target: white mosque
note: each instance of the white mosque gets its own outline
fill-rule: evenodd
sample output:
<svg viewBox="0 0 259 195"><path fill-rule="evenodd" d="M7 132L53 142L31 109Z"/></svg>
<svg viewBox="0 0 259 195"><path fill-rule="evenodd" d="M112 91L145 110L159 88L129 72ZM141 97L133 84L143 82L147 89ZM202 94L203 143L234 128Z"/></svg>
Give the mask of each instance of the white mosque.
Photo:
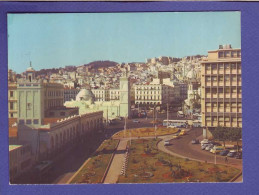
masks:
<svg viewBox="0 0 259 195"><path fill-rule="evenodd" d="M63 104L67 107L78 107L79 109L79 114L83 114L98 111L103 111L103 115L104 117L107 121L113 119L117 117L131 117L130 106L130 92L129 79L125 74L124 76L120 78L120 98L119 100L107 101L94 101L95 98L94 95L90 89L81 89L79 93L77 95L75 100L68 101Z"/></svg>

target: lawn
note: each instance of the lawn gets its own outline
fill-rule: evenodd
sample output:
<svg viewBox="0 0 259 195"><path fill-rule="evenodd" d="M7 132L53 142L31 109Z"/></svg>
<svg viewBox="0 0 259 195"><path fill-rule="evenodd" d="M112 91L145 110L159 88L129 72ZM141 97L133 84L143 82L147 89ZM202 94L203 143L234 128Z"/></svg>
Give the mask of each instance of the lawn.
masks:
<svg viewBox="0 0 259 195"><path fill-rule="evenodd" d="M101 180L104 174L113 153L119 141L120 140L116 140L108 139L110 140L105 140L96 151L90 158L88 162L82 169L74 178L70 183L72 184L79 183L101 183Z"/></svg>
<svg viewBox="0 0 259 195"><path fill-rule="evenodd" d="M133 140L130 146L130 152L128 166L125 176L120 176L118 182L119 183L155 183L178 182L227 182L236 175L239 171L238 169L227 166L221 165L217 165L188 160L190 159L179 158L172 156L158 150L156 145L159 140L153 139L141 139L137 140Z"/></svg>
<svg viewBox="0 0 259 195"><path fill-rule="evenodd" d="M113 138L117 138L130 137L141 137L156 136L154 135L159 136L164 135L177 133L178 132L178 128L173 128L161 127L157 127L156 132L155 134L155 128L153 127L145 127L145 128L127 129L126 132L124 130L117 133L113 135Z"/></svg>

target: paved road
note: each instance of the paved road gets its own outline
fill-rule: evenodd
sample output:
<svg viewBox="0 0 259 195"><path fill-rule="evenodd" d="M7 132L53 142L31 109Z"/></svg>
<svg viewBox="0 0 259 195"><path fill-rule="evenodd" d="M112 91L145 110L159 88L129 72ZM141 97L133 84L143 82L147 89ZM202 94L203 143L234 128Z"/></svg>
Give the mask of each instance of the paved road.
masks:
<svg viewBox="0 0 259 195"><path fill-rule="evenodd" d="M108 184L112 184L117 182L119 176L123 165L124 159L124 157L126 150L128 140L121 140L118 146L116 151L112 162L106 177L104 181L104 183Z"/></svg>
<svg viewBox="0 0 259 195"><path fill-rule="evenodd" d="M202 162L206 161L210 163L214 163L215 161L215 155L210 153L211 152L205 151L200 149L200 144L191 144L191 140L198 137L201 140L202 129L193 129L188 132L188 135L184 136L183 136L179 139L177 139L172 141L172 145L164 147L163 141L160 142L158 146L162 151L181 157L197 160ZM240 159L228 158L228 162L227 165L229 165L237 168L241 170L242 170L242 160ZM225 157L217 155L216 158L216 163L222 164L226 164L225 162ZM167 140L172 138L172 136L166 136L162 139ZM236 181L242 182L242 177L239 177Z"/></svg>

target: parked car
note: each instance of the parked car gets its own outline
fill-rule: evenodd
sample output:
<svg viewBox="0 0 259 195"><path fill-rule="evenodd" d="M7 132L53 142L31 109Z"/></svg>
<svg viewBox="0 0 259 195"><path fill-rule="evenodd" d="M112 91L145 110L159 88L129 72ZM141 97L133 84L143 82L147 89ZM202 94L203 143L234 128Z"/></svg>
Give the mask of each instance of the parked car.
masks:
<svg viewBox="0 0 259 195"><path fill-rule="evenodd" d="M194 139L190 142L193 144L199 144L199 140L198 139Z"/></svg>
<svg viewBox="0 0 259 195"><path fill-rule="evenodd" d="M222 146L214 146L210 152L214 154L217 154L224 150L224 147Z"/></svg>
<svg viewBox="0 0 259 195"><path fill-rule="evenodd" d="M221 156L226 156L229 152L229 150L224 150L219 153Z"/></svg>
<svg viewBox="0 0 259 195"><path fill-rule="evenodd" d="M165 142L164 140L164 146L168 146L171 145L170 140L166 140Z"/></svg>
<svg viewBox="0 0 259 195"><path fill-rule="evenodd" d="M207 151L209 151L215 146L213 144L211 144L207 145L208 146L204 149Z"/></svg>
<svg viewBox="0 0 259 195"><path fill-rule="evenodd" d="M242 152L237 152L237 154L235 156L236 159L242 159Z"/></svg>
<svg viewBox="0 0 259 195"><path fill-rule="evenodd" d="M207 144L203 144L201 147L202 150L206 150L204 149L209 145Z"/></svg>
<svg viewBox="0 0 259 195"><path fill-rule="evenodd" d="M230 150L230 152L226 155L229 157L235 157L236 153L237 154L236 150Z"/></svg>
<svg viewBox="0 0 259 195"><path fill-rule="evenodd" d="M202 144L200 145L207 144L209 143L209 140L207 139L203 139L200 143Z"/></svg>
<svg viewBox="0 0 259 195"><path fill-rule="evenodd" d="M137 120L133 120L133 123L139 123L141 122Z"/></svg>
<svg viewBox="0 0 259 195"><path fill-rule="evenodd" d="M187 134L185 130L181 130L181 133L180 131L179 136L186 135Z"/></svg>

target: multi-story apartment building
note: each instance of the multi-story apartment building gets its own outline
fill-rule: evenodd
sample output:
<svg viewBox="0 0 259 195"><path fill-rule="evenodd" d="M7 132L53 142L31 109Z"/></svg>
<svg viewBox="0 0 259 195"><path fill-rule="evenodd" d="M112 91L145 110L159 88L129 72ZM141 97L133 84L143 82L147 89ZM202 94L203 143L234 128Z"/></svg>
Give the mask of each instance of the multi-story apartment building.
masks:
<svg viewBox="0 0 259 195"><path fill-rule="evenodd" d="M8 70L8 117L11 118L17 118L17 83L15 74L12 70Z"/></svg>
<svg viewBox="0 0 259 195"><path fill-rule="evenodd" d="M110 94L109 89L97 88L99 89L93 89L91 90L95 97L95 101L109 101Z"/></svg>
<svg viewBox="0 0 259 195"><path fill-rule="evenodd" d="M164 85L160 84L151 84L147 85L135 85L135 104L154 105L160 105L164 103L163 94L163 89Z"/></svg>
<svg viewBox="0 0 259 195"><path fill-rule="evenodd" d="M67 87L65 87L64 90L64 102L69 101L71 101L71 99L75 100L76 97L80 90L79 88Z"/></svg>
<svg viewBox="0 0 259 195"><path fill-rule="evenodd" d="M110 96L109 97L110 100L119 100L120 98L120 89L110 89L109 92Z"/></svg>
<svg viewBox="0 0 259 195"><path fill-rule="evenodd" d="M153 79L152 83L143 85L135 85L135 104L154 105L164 105L168 103L170 104L180 99L180 90L179 86L175 85L172 85L174 84L170 82L170 79L163 79L162 82L158 79ZM161 83L163 82L164 84Z"/></svg>
<svg viewBox="0 0 259 195"><path fill-rule="evenodd" d="M208 51L208 56L207 60L202 61L201 75L201 82L202 90L201 94L202 98L201 100L202 116L202 125L209 130L219 126L230 127L242 127L242 92L241 69L241 49L235 49L231 48L231 44L226 46L220 46L218 50L212 51Z"/></svg>

